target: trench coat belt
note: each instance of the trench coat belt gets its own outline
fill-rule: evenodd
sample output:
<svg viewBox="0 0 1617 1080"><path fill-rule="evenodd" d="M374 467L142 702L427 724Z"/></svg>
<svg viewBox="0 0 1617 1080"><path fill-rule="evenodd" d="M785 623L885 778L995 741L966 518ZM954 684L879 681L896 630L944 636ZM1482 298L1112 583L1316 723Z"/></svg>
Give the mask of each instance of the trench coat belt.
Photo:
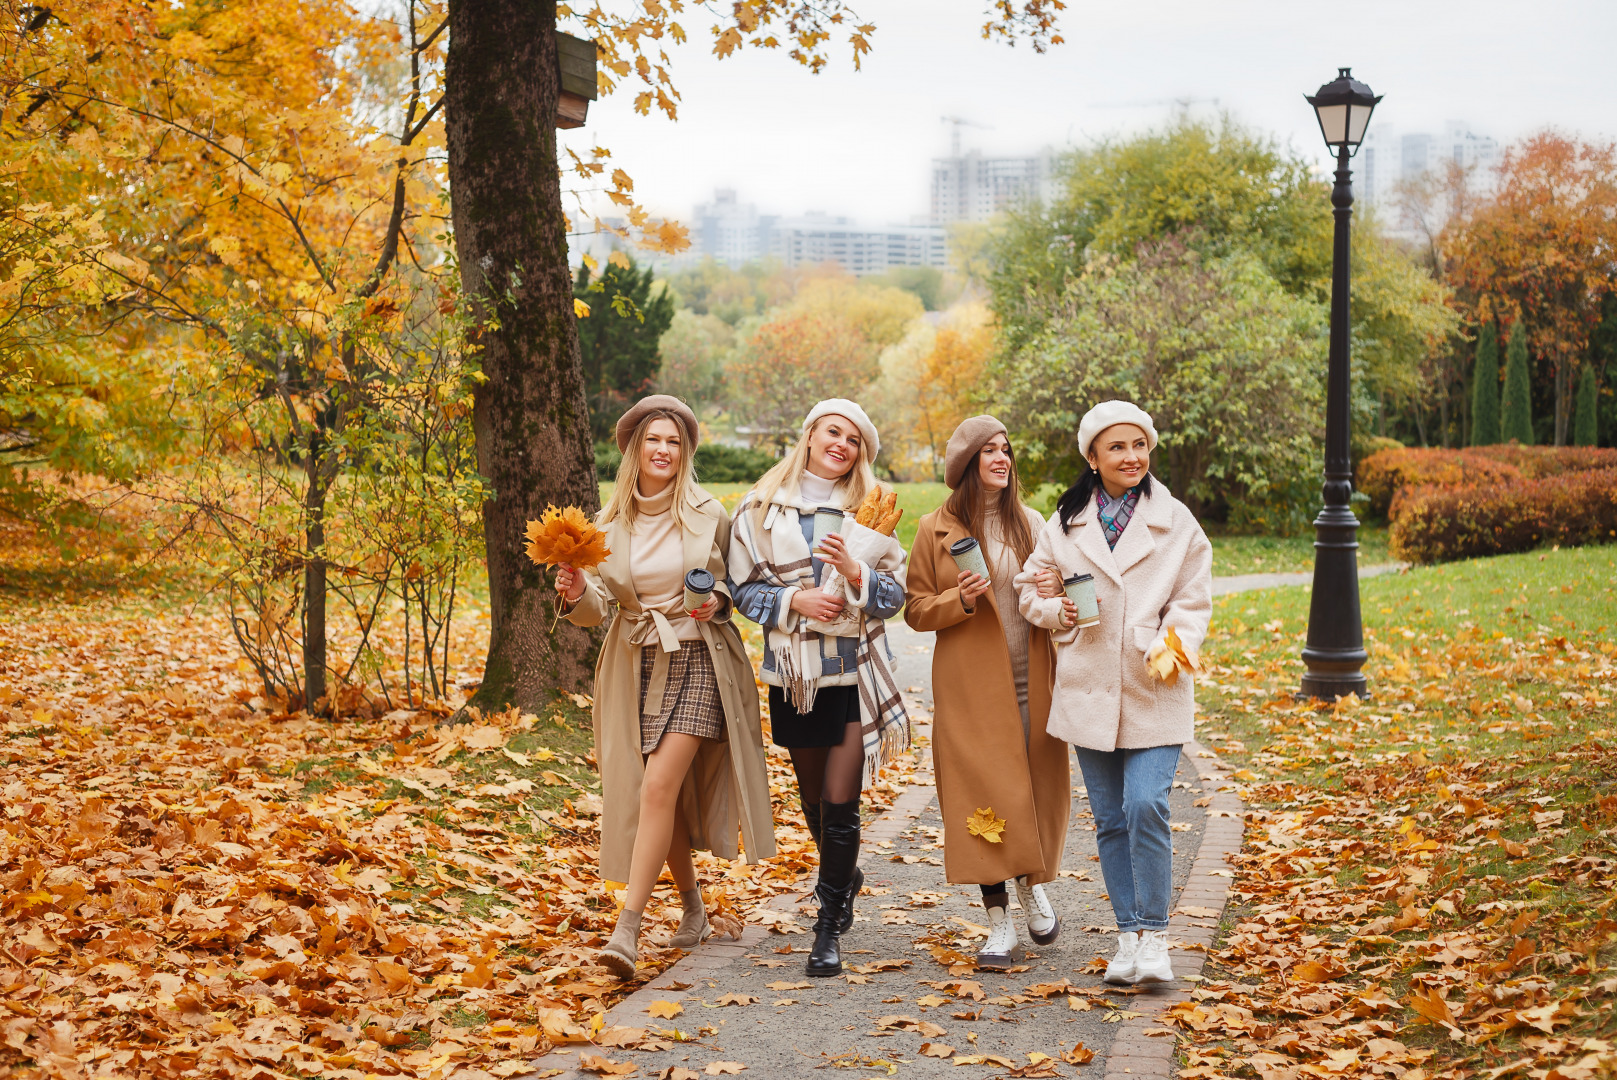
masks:
<svg viewBox="0 0 1617 1080"><path fill-rule="evenodd" d="M683 607L684 599L683 594L659 606L643 608L638 613L619 608L619 617L625 620L628 633L628 642L631 646L642 647L655 643L659 644L646 694L643 715L662 716L670 654L678 652L682 645L668 616L690 618Z"/></svg>

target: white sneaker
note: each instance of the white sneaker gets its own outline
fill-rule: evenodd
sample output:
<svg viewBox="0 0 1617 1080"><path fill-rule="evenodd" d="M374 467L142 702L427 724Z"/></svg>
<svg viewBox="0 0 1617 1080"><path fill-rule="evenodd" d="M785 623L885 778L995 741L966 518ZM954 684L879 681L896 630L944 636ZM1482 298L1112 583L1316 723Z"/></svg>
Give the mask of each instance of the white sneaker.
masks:
<svg viewBox="0 0 1617 1080"><path fill-rule="evenodd" d="M1026 876L1015 879L1017 896L1027 922L1030 936L1036 945L1048 945L1055 941L1060 931L1060 921L1044 892L1042 885L1028 885Z"/></svg>
<svg viewBox="0 0 1617 1080"><path fill-rule="evenodd" d="M1024 958L1014 922L1009 915L1008 907L1002 898L1000 904L986 906L990 930L989 934L977 957L978 967L989 970L1001 970Z"/></svg>
<svg viewBox="0 0 1617 1080"><path fill-rule="evenodd" d="M1135 979L1139 935L1135 932L1125 932L1118 935L1119 946L1116 955L1109 963L1103 981L1115 984L1132 984Z"/></svg>
<svg viewBox="0 0 1617 1080"><path fill-rule="evenodd" d="M1135 961L1134 982L1140 984L1173 982L1174 978L1169 957L1169 950L1166 930L1142 931Z"/></svg>

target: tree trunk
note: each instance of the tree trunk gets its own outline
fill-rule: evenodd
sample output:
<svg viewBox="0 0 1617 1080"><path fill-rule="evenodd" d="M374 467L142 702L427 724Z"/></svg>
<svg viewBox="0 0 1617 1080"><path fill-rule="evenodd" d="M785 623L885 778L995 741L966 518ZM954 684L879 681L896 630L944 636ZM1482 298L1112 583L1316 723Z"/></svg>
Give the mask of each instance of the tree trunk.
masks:
<svg viewBox="0 0 1617 1080"><path fill-rule="evenodd" d="M323 557L324 541L323 519L326 489L320 457L325 448L318 426L311 424L305 460L306 484L304 511L307 551L305 558L303 659L304 675L304 708L311 714L315 713L319 700L326 695L327 642L326 619L327 603L326 574L327 564Z"/></svg>
<svg viewBox="0 0 1617 1080"><path fill-rule="evenodd" d="M1567 363L1563 357L1556 364L1554 379L1554 433L1553 442L1556 447L1566 446L1568 442L1568 422L1570 414L1569 399L1570 381Z"/></svg>
<svg viewBox="0 0 1617 1080"><path fill-rule="evenodd" d="M480 316L499 320L479 335L484 382L475 396L474 419L479 469L495 490L483 511L491 609L491 635L483 685L472 701L480 706L542 706L558 690L588 688L595 637L566 623L549 632L556 597L547 574L524 556L525 526L550 504L579 506L592 515L599 505L568 262L555 127L559 83L555 0L452 0L445 80L445 112L454 235L464 288Z"/></svg>

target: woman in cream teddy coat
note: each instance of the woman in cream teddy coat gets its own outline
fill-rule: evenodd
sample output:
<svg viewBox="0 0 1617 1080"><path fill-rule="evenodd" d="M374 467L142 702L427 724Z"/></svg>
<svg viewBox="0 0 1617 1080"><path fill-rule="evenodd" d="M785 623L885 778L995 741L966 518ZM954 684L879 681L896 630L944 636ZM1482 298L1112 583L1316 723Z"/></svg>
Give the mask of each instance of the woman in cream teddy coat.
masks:
<svg viewBox="0 0 1617 1080"><path fill-rule="evenodd" d="M1179 671L1171 684L1155 677L1148 662L1165 651L1170 628L1192 660L1205 640L1211 612L1211 545L1191 512L1149 475L1149 456L1158 441L1151 417L1132 403L1111 400L1092 408L1080 424L1078 443L1090 467L1059 500L1057 512L1046 522L1017 582L1022 613L1032 624L1050 629L1056 644L1055 688L1046 731L1075 746L1096 824L1102 870L1120 931L1119 950L1105 977L1112 982L1171 981L1165 934L1172 891L1168 799L1182 744L1192 738L1195 706L1190 671ZM1099 624L1077 628L1075 604L1053 591L1049 569L1059 578L1092 574L1099 607Z"/></svg>

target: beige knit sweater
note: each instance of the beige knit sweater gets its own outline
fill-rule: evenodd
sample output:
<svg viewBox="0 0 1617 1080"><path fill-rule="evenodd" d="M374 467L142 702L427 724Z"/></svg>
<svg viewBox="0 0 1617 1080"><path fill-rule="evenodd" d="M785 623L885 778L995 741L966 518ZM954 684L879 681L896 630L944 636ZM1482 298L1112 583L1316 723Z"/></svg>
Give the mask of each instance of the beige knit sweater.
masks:
<svg viewBox="0 0 1617 1080"><path fill-rule="evenodd" d="M1028 726L1028 693L1029 625L1020 614L1018 593L1013 580L1022 568L1013 548L1006 542L996 508L988 506L985 522L985 555L992 579L992 585L1011 662L1018 703L1023 715L1025 732ZM1044 521L1036 512L1024 507L1032 533L1036 536Z"/></svg>
<svg viewBox="0 0 1617 1080"><path fill-rule="evenodd" d="M683 537L670 512L677 484L671 482L656 496L647 498L636 492L636 516L630 548L630 568L637 597L643 607L661 605L684 593ZM683 615L670 621L680 641L696 641L701 639L700 630L693 619Z"/></svg>

